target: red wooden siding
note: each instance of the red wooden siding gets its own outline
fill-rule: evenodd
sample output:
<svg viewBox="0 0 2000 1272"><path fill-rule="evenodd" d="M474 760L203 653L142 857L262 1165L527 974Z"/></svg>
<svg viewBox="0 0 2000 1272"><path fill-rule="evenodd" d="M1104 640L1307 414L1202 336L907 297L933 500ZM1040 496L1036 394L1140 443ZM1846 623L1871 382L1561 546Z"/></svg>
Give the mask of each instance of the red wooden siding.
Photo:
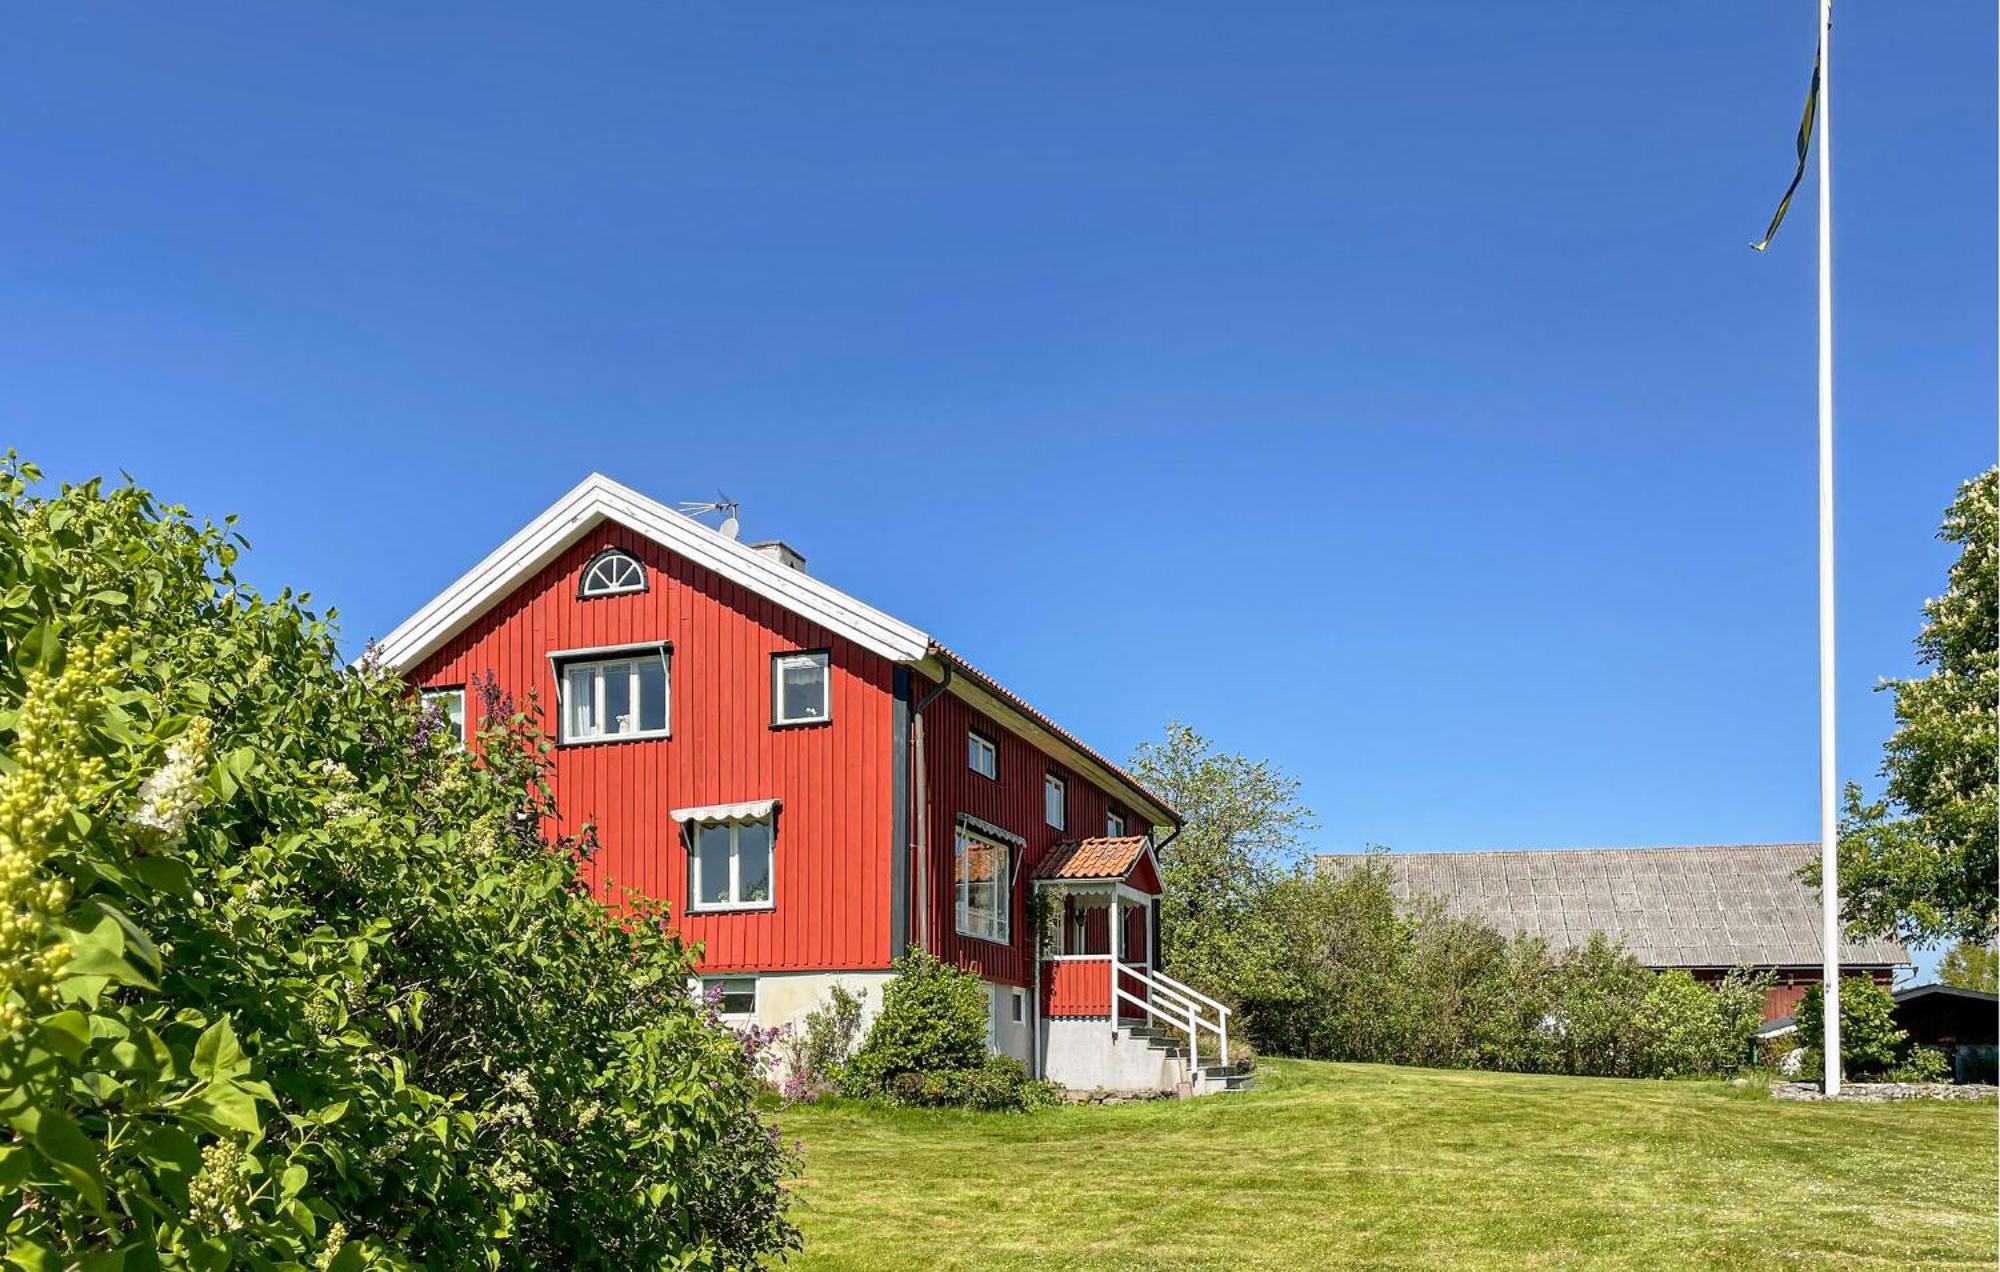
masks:
<svg viewBox="0 0 2000 1272"><path fill-rule="evenodd" d="M1062 921L1070 925L1072 945L1068 952L1082 954L1103 954L1108 952L1109 908L1103 905L1085 905L1080 912L1082 921L1080 929L1076 925L1079 910L1072 899L1064 898ZM1119 950L1120 958L1135 963L1147 962L1150 943L1146 926L1149 921L1149 909L1127 904L1123 909L1123 924L1127 938ZM1076 946L1080 932L1081 946Z"/></svg>
<svg viewBox="0 0 2000 1272"><path fill-rule="evenodd" d="M1110 1013L1110 961L1106 959L1085 959L1067 958L1043 961L1042 1006L1044 1014L1055 1017L1108 1017ZM1143 1001L1149 996L1146 986L1136 974L1121 965L1120 984L1124 992ZM1126 1019L1146 1016L1145 1010L1122 998L1119 1002L1119 1014Z"/></svg>
<svg viewBox="0 0 2000 1272"><path fill-rule="evenodd" d="M1043 967L1043 1013L1053 1017L1105 1017L1109 1015L1110 984L1108 959L1070 960L1044 960Z"/></svg>
<svg viewBox="0 0 2000 1272"><path fill-rule="evenodd" d="M1763 1019L1767 1021L1795 1015L1798 1007L1808 989L1823 982L1823 970L1816 967L1789 967L1772 970L1774 982L1764 990ZM1872 969L1864 972L1856 969L1844 969L1843 976L1866 975L1876 983L1885 987L1893 984L1893 971L1886 969ZM1717 969L1700 969L1691 973L1698 979L1709 982L1719 982L1726 973Z"/></svg>
<svg viewBox="0 0 2000 1272"><path fill-rule="evenodd" d="M919 906L927 900L931 949L941 957L1001 983L1027 987L1033 971L1024 900L1034 866L1051 847L1066 839L1103 835L1107 810L1117 808L1127 816L1127 834L1146 834L1150 828L1135 812L947 691L924 708L923 728L929 803L930 852L928 898L919 897L913 881L912 894ZM1012 943L1004 945L957 933L953 871L957 817L963 812L1025 838L1026 846L1014 870ZM998 780L974 772L968 764L967 733L974 728L997 747ZM1060 830L1045 824L1044 777L1054 771L1066 784L1066 827ZM920 701L936 683L913 673L912 697ZM921 916L911 930L922 931Z"/></svg>
<svg viewBox="0 0 2000 1272"><path fill-rule="evenodd" d="M1136 889L1152 896L1160 896L1163 892L1163 888L1158 874L1154 867L1151 857L1142 855L1131 871L1127 874L1127 882Z"/></svg>
<svg viewBox="0 0 2000 1272"><path fill-rule="evenodd" d="M560 812L555 830L567 834L592 821L603 847L587 867L591 884L610 902L626 887L669 902L686 938L703 943L706 969L839 970L885 967L891 954L890 885L898 856L893 847L893 664L615 524L595 530L417 668L410 680L421 685L458 685L490 671L519 702L537 698L549 733L556 733L554 677L547 656L554 651L664 641L670 643L670 738L599 743L556 749L552 782ZM686 914L689 854L670 809L779 798L774 853L774 909L727 914ZM832 720L824 725L771 728L770 655L787 649L830 649ZM620 546L646 563L649 586L644 592L584 600L576 597L578 571L606 546ZM469 724L478 728L476 695L468 694Z"/></svg>
<svg viewBox="0 0 2000 1272"><path fill-rule="evenodd" d="M1119 981L1123 993L1144 1002L1148 999L1148 991L1144 982L1125 964L1121 963ZM1149 1015L1144 1008L1133 1003L1129 998L1121 997L1118 1001L1118 1013L1121 1018L1144 1019Z"/></svg>

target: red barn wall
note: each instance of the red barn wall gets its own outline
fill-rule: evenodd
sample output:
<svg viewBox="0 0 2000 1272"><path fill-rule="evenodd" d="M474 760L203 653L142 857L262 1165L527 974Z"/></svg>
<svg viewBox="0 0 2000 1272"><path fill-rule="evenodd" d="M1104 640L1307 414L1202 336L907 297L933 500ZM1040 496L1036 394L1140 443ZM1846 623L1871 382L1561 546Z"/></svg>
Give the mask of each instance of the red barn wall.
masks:
<svg viewBox="0 0 2000 1272"><path fill-rule="evenodd" d="M596 743L555 749L552 782L559 810L557 834L594 822L602 847L586 868L598 895L613 903L625 887L668 902L685 937L702 944L704 970L848 970L886 967L891 955L891 879L898 857L893 845L893 664L620 526L599 527L414 670L411 681L424 686L460 686L489 671L518 700L538 699L547 731L555 734L555 679L547 655L554 651L664 641L670 643L670 738ZM688 854L670 809L777 797L773 910L687 915ZM771 728L770 655L782 650L830 648L832 720L824 725ZM646 563L648 591L586 600L576 597L579 572L589 558L608 546L622 547ZM469 727L478 728L476 694L468 694Z"/></svg>
<svg viewBox="0 0 2000 1272"><path fill-rule="evenodd" d="M1148 834L1149 824L1135 811L949 692L937 696L923 709L924 758L929 796L929 851L928 915L931 950L943 958L1001 983L1026 987L1032 976L1025 899L1034 867L1051 847L1067 839L1102 836L1108 811L1115 807L1125 814L1127 834ZM1013 889L1012 944L1006 945L957 934L953 874L957 816L963 812L1023 837L1027 841ZM1053 771L1066 780L1067 826L1062 831L1047 825L1044 815L1044 775ZM975 729L996 745L999 779L973 772L967 761L967 730ZM913 673L912 698L920 702L937 682ZM923 900L913 885L912 896Z"/></svg>
<svg viewBox="0 0 2000 1272"><path fill-rule="evenodd" d="M1765 970L1773 976L1775 982L1765 989L1762 1013L1766 1021L1795 1016L1799 1005L1809 988L1823 981L1822 969L1815 967L1785 967ZM1893 970L1885 968L1844 968L1843 976L1865 975L1878 984L1887 987L1893 984ZM1720 981L1727 972L1720 969L1696 969L1691 973L1698 979L1710 982Z"/></svg>

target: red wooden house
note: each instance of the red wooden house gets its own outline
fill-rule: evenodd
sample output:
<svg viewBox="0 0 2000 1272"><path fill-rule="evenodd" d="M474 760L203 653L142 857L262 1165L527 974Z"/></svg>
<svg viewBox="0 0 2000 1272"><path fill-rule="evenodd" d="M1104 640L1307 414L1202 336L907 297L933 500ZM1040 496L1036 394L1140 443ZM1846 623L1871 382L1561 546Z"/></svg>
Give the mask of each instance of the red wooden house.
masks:
<svg viewBox="0 0 2000 1272"><path fill-rule="evenodd" d="M555 743L552 781L563 832L591 822L602 845L587 870L607 902L629 888L668 902L729 1015L768 1026L795 1023L839 982L862 994L872 1012L894 956L915 945L976 972L991 986L992 1044L1070 1086L1222 1087L1225 1082L1193 1064L1226 1054L1227 1011L1157 971L1158 844L1178 831L1178 814L1128 774L931 637L810 576L801 556L782 543L744 544L603 477L593 474L383 639L378 656L443 706L463 735L481 727L467 687L477 676L543 706ZM1032 892L1049 894L1052 919L1040 949L1028 919Z"/></svg>

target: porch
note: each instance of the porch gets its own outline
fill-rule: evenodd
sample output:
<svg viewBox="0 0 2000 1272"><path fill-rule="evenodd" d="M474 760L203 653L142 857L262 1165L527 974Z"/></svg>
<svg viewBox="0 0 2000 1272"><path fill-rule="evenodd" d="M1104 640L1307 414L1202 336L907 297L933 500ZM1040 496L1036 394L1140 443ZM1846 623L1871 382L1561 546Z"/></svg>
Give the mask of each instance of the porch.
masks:
<svg viewBox="0 0 2000 1272"><path fill-rule="evenodd" d="M1050 928L1039 967L1040 1071L1046 1077L1078 1089L1157 1090L1194 1094L1241 1089L1248 1077L1230 1071L1227 1007L1159 971L1157 965L1158 875L1148 840L1138 838L1089 840L1059 848L1038 868L1034 886L1050 906Z"/></svg>

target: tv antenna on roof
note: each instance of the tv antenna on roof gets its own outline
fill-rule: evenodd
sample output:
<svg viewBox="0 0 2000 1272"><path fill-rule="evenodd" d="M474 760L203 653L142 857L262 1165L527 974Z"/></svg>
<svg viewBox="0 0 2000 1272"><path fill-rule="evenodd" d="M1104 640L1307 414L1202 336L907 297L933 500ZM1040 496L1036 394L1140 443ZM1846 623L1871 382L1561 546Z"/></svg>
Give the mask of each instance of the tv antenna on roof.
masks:
<svg viewBox="0 0 2000 1272"><path fill-rule="evenodd" d="M724 536L732 540L738 539L739 525L737 514L740 503L729 499L726 493L718 491L718 499L714 501L684 501L677 508L681 514L697 519L709 513L720 512L726 515L717 530Z"/></svg>

